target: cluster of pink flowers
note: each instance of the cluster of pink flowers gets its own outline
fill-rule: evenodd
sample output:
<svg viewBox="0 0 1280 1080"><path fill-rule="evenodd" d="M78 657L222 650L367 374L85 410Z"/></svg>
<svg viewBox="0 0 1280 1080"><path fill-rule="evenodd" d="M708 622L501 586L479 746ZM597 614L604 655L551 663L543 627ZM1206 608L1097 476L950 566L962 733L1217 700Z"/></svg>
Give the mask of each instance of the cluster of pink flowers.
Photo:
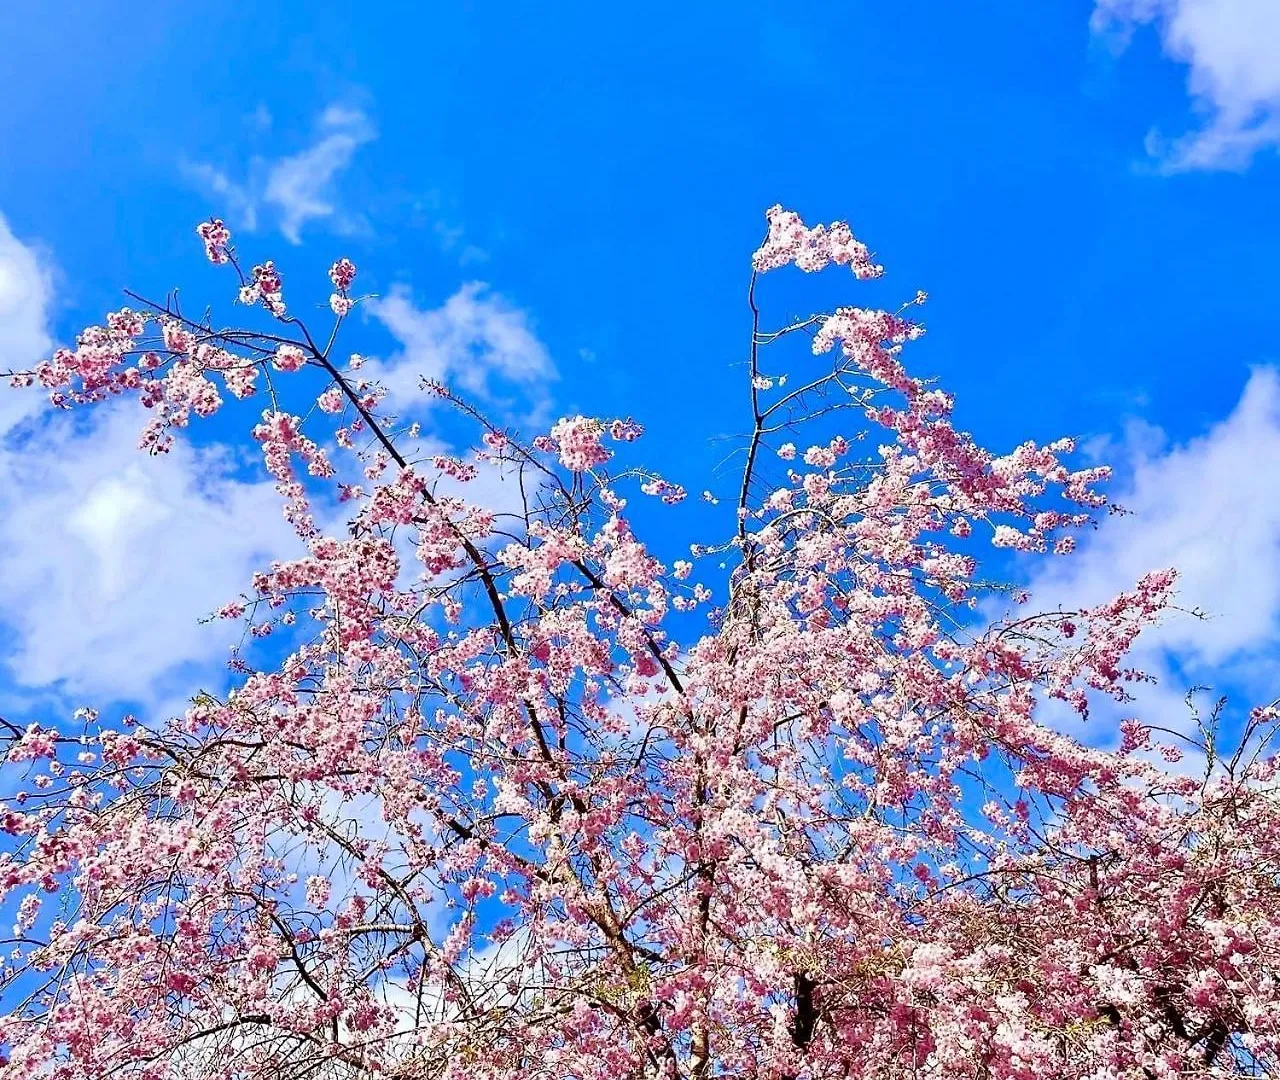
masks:
<svg viewBox="0 0 1280 1080"><path fill-rule="evenodd" d="M654 477L640 484L640 489L644 494L660 498L665 504L674 505L684 501L687 496L686 490L680 485L659 477Z"/></svg>
<svg viewBox="0 0 1280 1080"><path fill-rule="evenodd" d="M632 442L639 438L643 435L643 427L631 419L614 419L608 426L609 435L614 441L625 442Z"/></svg>
<svg viewBox="0 0 1280 1080"><path fill-rule="evenodd" d="M240 302L251 306L260 302L270 313L278 318L283 318L287 311L283 299L283 287L282 280L272 261L268 260L264 263L253 267L250 281L241 287L238 296Z"/></svg>
<svg viewBox="0 0 1280 1080"><path fill-rule="evenodd" d="M309 539L318 534L310 512L310 503L304 486L297 478L291 462L294 452L306 461L309 475L326 479L334 476L334 469L324 451L302 433L299 417L269 409L262 415L262 422L253 429L253 436L262 446L266 469L277 481L277 491L285 498L284 515L302 538Z"/></svg>
<svg viewBox="0 0 1280 1080"><path fill-rule="evenodd" d="M298 346L290 344L281 344L276 350L272 363L277 370L284 372L294 372L300 370L306 363L306 354Z"/></svg>
<svg viewBox="0 0 1280 1080"><path fill-rule="evenodd" d="M354 305L354 300L348 296L349 289L356 275L356 267L350 260L344 257L335 262L330 268L329 277L337 291L330 296L329 301L330 307L334 314L340 318L346 316Z"/></svg>
<svg viewBox="0 0 1280 1080"><path fill-rule="evenodd" d="M808 272L820 271L829 264L847 265L858 279L871 279L882 275L883 267L873 263L865 245L855 239L846 223L836 223L828 227L820 225L808 229L796 213L777 205L767 210L768 236L752 258L754 270L761 273L792 264Z"/></svg>
<svg viewBox="0 0 1280 1080"><path fill-rule="evenodd" d="M355 265L350 259L343 257L336 261L330 268L329 277L335 289L344 294L348 291L355 278L357 270Z"/></svg>
<svg viewBox="0 0 1280 1080"><path fill-rule="evenodd" d="M214 218L209 221L201 223L197 228L197 232L204 244L206 256L211 263L218 264L223 264L229 261L230 232L221 219Z"/></svg>
<svg viewBox="0 0 1280 1080"><path fill-rule="evenodd" d="M601 444L605 428L598 420L582 416L561 419L550 431L550 436L558 450L559 458L564 467L574 472L584 472L609 460L612 453Z"/></svg>

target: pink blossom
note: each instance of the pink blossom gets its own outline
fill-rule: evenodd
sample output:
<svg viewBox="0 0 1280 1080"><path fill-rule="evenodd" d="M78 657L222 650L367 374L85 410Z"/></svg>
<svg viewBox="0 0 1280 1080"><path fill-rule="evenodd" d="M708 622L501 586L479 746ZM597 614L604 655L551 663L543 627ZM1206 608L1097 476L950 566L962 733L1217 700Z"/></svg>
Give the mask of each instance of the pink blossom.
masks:
<svg viewBox="0 0 1280 1080"><path fill-rule="evenodd" d="M211 263L222 264L229 261L230 232L220 219L214 218L199 225L196 230L204 243L206 256Z"/></svg>
<svg viewBox="0 0 1280 1080"><path fill-rule="evenodd" d="M317 398L316 404L324 413L335 414L340 413L346 404L346 398L341 388L335 385L328 388Z"/></svg>
<svg viewBox="0 0 1280 1080"><path fill-rule="evenodd" d="M836 223L828 227L818 225L811 229L805 227L799 216L776 205L766 213L770 231L764 243L753 256L753 266L760 273L792 263L808 272L821 271L829 262L849 266L857 278L864 279L879 277L884 269L872 262L866 247L855 239L845 223Z"/></svg>
<svg viewBox="0 0 1280 1080"><path fill-rule="evenodd" d="M581 416L561 420L550 430L550 437L555 441L560 459L565 468L575 472L583 472L610 459L611 454L600 442L605 429L599 421Z"/></svg>
<svg viewBox="0 0 1280 1080"><path fill-rule="evenodd" d="M355 264L347 258L343 257L336 261L330 268L329 277L335 289L344 294L348 291L356 275L357 271Z"/></svg>
<svg viewBox="0 0 1280 1080"><path fill-rule="evenodd" d="M1104 498L1105 468L1074 469L1070 439L994 452L954 425L952 399L909 367L919 327L892 313L845 306L812 318L814 400L854 403L813 417L745 414L740 472L713 482L733 499L661 514L634 491L677 503L685 492L637 459L639 424L572 416L528 443L438 385L431 442L386 409L378 385L331 361L354 320L312 331L280 322L221 330L160 304L154 317L120 309L15 380L76 409L132 395L151 412L141 442L155 452L219 407L230 426L259 369L327 371L328 383L271 378L269 405L251 429L299 550L262 568L215 614L244 622L224 692L194 692L181 716L138 719L81 707L61 729L12 717L0 726L8 793L0 803L0 899L12 928L1 968L0 1052L6 1080L208 1077L679 1080L970 1080L1244 1078L1280 1067L1280 810L1275 701L1236 711L1231 727L1198 733L1156 699L1134 700L1141 635L1174 612L1176 573L1157 569L1111 600L1043 611L1018 583L988 584L1003 564L973 531L1029 560L1069 555ZM880 272L845 225L811 228L776 207L752 267L848 265L859 278ZM1068 733L1045 705L1087 713L1102 697L1123 703L1117 745ZM279 274L264 262L240 297L284 318ZM230 261L229 238L214 221L199 232L213 261ZM685 468L703 457L699 435L660 450ZM329 274L344 301L356 268L340 259Z"/></svg>
<svg viewBox="0 0 1280 1080"><path fill-rule="evenodd" d="M301 369L306 363L306 355L300 348L287 344L282 344L276 350L272 363L275 368L283 372L293 372Z"/></svg>

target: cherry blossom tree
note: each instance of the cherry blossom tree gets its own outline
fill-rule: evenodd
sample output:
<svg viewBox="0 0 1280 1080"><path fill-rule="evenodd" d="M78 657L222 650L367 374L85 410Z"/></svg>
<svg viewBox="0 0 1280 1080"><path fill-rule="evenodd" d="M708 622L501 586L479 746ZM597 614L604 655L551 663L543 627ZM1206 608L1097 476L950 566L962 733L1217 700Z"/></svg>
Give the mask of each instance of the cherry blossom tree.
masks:
<svg viewBox="0 0 1280 1080"><path fill-rule="evenodd" d="M252 431L305 554L267 567L217 614L249 629L230 693L198 693L183 716L162 721L83 710L55 722L5 719L0 890L7 946L0 968L0 1046L6 1078L186 1078L711 1079L1142 1077L1269 1075L1280 1060L1280 840L1274 706L1256 708L1228 747L1208 720L1181 765L1167 716L1125 719L1113 750L1095 749L1044 724L1042 710L1132 699L1128 648L1171 605L1174 573L1157 570L1104 606L1038 613L978 577L989 543L1040 558L1070 557L1074 534L1105 506L1105 468L1072 469L1070 439L994 455L951 424L952 399L903 367L903 350L922 330L908 313L845 307L769 329L759 310L766 275L840 267L862 281L882 272L845 224L813 228L776 206L751 267L746 433L725 536L671 544L672 524L641 540L639 522L678 517L683 488L639 466L636 422L571 416L529 439L440 384L422 392L471 426L474 450L436 454L353 354L356 267L343 258L330 269L332 317L318 330L291 313L272 262L245 269L220 220L199 226L207 257L239 282L240 328L137 297L14 383L44 386L57 406L76 409L135 395L152 413L140 442L156 454L193 420L253 397L266 406ZM480 476L505 478L508 505L471 495Z"/></svg>

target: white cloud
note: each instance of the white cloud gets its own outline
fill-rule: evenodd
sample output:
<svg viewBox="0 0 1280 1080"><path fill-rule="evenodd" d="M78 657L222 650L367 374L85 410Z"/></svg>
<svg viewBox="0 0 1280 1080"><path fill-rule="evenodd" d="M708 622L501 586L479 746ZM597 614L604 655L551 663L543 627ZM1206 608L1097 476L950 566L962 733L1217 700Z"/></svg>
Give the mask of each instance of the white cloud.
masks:
<svg viewBox="0 0 1280 1080"><path fill-rule="evenodd" d="M217 214L250 231L256 230L258 222L258 197L253 194L248 186L235 183L222 171L207 163L193 163L185 161L180 161L180 168L185 176L197 186L219 200Z"/></svg>
<svg viewBox="0 0 1280 1080"><path fill-rule="evenodd" d="M423 415L436 399L420 387L424 378L444 383L484 409L494 423L523 427L526 435L545 427L552 400L548 387L557 377L556 365L534 331L527 313L489 290L483 282L465 283L437 309L418 309L405 287L395 287L387 297L369 302L368 312L385 326L401 349L386 359L370 359L360 374L383 385L387 391L384 411L402 421L419 420L423 431L415 440L400 440L400 448L409 460L420 461L438 454L467 456L467 448L479 446L482 429L467 419L454 424L443 409L428 418ZM525 475L513 464L478 463L477 476L464 484L442 476L438 489L494 512L505 530L521 530L527 509L526 499L535 500L543 478ZM411 533L397 533L397 549L401 557L401 587L408 587L423 568L416 560Z"/></svg>
<svg viewBox="0 0 1280 1080"><path fill-rule="evenodd" d="M451 224L439 219L435 222L434 229L442 251L455 254L460 266L464 266L480 264L489 261L490 255L485 249L473 243L464 241L468 231L461 225Z"/></svg>
<svg viewBox="0 0 1280 1080"><path fill-rule="evenodd" d="M1280 146L1280 5L1273 0L1097 0L1091 25L1124 48L1137 24L1156 23L1165 55L1188 66L1188 88L1195 110L1205 118L1200 129L1168 141L1154 131L1147 138L1147 149L1170 171L1194 169L1243 169L1260 148Z"/></svg>
<svg viewBox="0 0 1280 1080"><path fill-rule="evenodd" d="M279 208L281 233L292 243L301 243L301 227L309 220L333 217L337 211L329 190L333 178L349 164L357 148L374 137L373 129L364 112L331 104L323 113L320 121L321 137L311 146L297 155L280 159L272 165L267 176L263 199Z"/></svg>
<svg viewBox="0 0 1280 1080"><path fill-rule="evenodd" d="M270 558L300 552L298 542L282 518L279 500L270 483L237 480L230 457L221 448L195 448L180 440L170 455L149 459L135 448L144 417L139 406L102 406L86 417L56 416L22 439L10 439L0 453L0 615L9 632L0 653L16 686L53 688L82 700L156 702L179 689L190 691L184 676L218 670L241 627L226 622L200 626L198 620L246 589L253 571Z"/></svg>
<svg viewBox="0 0 1280 1080"><path fill-rule="evenodd" d="M417 309L407 290L398 286L386 297L370 304L370 311L402 345L401 351L386 361L371 363L366 372L387 386L391 405L400 410L424 399L419 385L424 378L440 381L486 401L509 406L501 397L516 392L535 415L547 407L546 385L556 377L556 369L546 349L534 333L527 314L478 281L464 284L437 309Z"/></svg>
<svg viewBox="0 0 1280 1080"><path fill-rule="evenodd" d="M262 132L269 131L273 123L273 117L270 111L264 103L259 103L253 112L246 117L248 124L253 128Z"/></svg>
<svg viewBox="0 0 1280 1080"><path fill-rule="evenodd" d="M336 177L350 165L357 149L375 138L376 133L368 116L360 109L333 104L321 112L312 144L295 154L271 160L257 158L250 162L246 181L235 181L223 170L208 163L180 162L180 167L187 178L221 202L224 214L238 227L254 230L264 208L271 210L282 234L292 243L299 245L303 228L308 222L325 220L342 232L357 228L357 219L344 212L333 189ZM260 106L261 117L269 125L271 116Z"/></svg>
<svg viewBox="0 0 1280 1080"><path fill-rule="evenodd" d="M53 344L48 330L49 310L52 300L51 273L35 250L19 241L14 235L4 217L0 214L0 370L23 369L50 352ZM0 435L19 422L43 408L39 394L19 394L0 386Z"/></svg>
<svg viewBox="0 0 1280 1080"><path fill-rule="evenodd" d="M1179 569L1178 606L1206 612L1206 621L1176 611L1140 639L1134 663L1161 678L1159 687L1139 690L1140 709L1126 708L1120 714L1140 713L1148 720L1179 728L1190 716L1181 699L1196 682L1256 698L1268 692L1277 670L1276 647L1280 630L1280 471L1268 464L1280 459L1280 372L1270 367L1255 368L1233 413L1202 436L1168 448L1148 424L1135 427L1128 445L1130 480L1113 496L1130 514L1106 519L1076 554L1049 562L1030 585L1036 609L1096 604L1133 585L1147 571L1171 566Z"/></svg>

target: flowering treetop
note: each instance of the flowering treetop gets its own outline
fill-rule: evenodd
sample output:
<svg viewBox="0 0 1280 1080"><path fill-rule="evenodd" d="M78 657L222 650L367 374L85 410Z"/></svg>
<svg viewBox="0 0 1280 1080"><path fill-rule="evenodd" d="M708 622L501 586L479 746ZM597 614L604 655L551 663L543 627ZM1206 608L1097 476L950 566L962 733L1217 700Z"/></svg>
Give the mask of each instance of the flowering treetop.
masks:
<svg viewBox="0 0 1280 1080"><path fill-rule="evenodd" d="M1126 721L1118 750L1094 750L1036 721L1037 702L1054 697L1085 713L1091 694L1126 699L1128 647L1170 602L1173 572L1156 571L1104 606L984 620L978 541L1054 557L1101 506L1105 468L1072 469L1070 439L994 455L951 424L951 397L907 372L902 352L922 330L907 314L848 307L766 330L756 297L761 276L791 265L816 273L833 263L866 280L883 272L846 225L813 228L776 206L752 265L747 434L733 530L671 565L632 528L631 499L682 500L681 486L626 462L642 429L631 420L571 416L527 440L438 385L424 388L476 424L475 451L422 458L378 385L343 356L357 267L343 258L330 268L332 322L319 333L292 314L271 261L246 270L220 220L198 227L209 261L228 267L263 325L232 328L141 298L13 382L46 387L55 405L78 409L133 394L152 412L141 445L163 453L178 430L240 398L265 401L253 434L306 554L267 567L218 613L284 645L239 659L240 681L225 698L201 692L183 716L159 724L82 712L64 722L2 722L12 795L0 805L0 904L14 922L0 974L0 1049L7 1077L100 1080L110 1077L690 1078L1139 1077L1265 1073L1277 1064L1280 833L1271 707L1255 710L1234 754L1209 745L1203 777L1165 771L1154 718ZM809 338L813 360L790 380L761 366L765 347ZM466 497L482 469L518 482L515 512ZM336 533L318 524L339 501L350 513Z"/></svg>

